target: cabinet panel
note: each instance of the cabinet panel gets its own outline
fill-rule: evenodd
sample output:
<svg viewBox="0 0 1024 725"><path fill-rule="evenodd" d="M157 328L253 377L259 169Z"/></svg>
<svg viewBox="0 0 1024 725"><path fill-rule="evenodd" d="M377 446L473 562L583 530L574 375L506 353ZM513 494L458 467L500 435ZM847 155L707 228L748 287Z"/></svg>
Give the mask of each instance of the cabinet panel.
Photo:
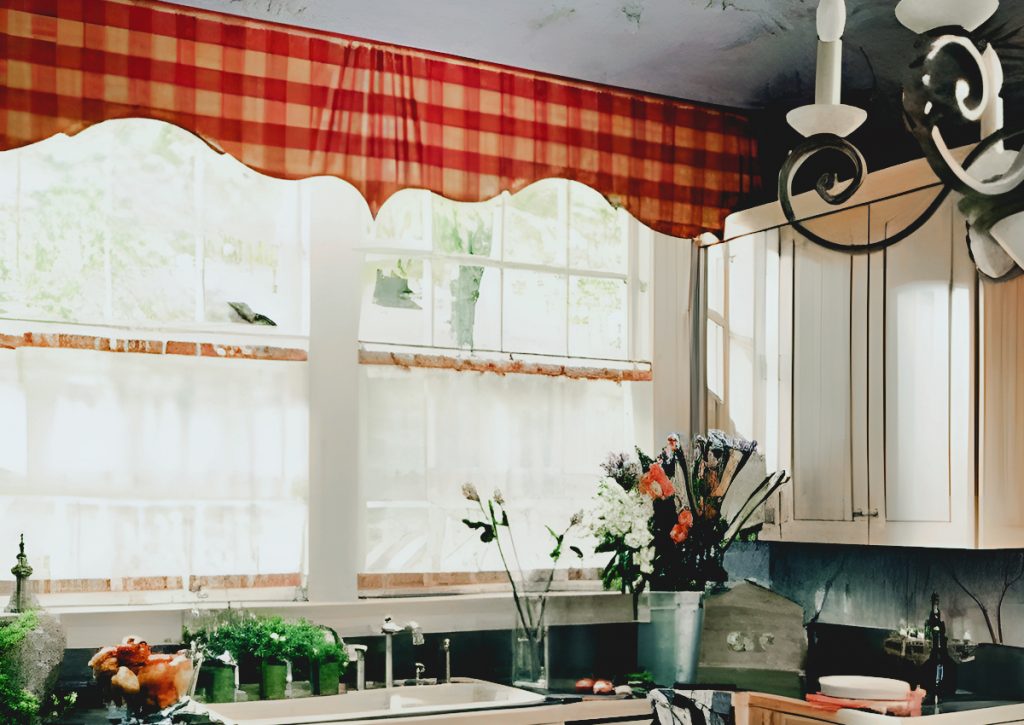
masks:
<svg viewBox="0 0 1024 725"><path fill-rule="evenodd" d="M852 255L830 251L813 244L786 227L781 239L780 310L780 350L789 352L779 354L783 388L780 397L780 415L788 424L789 439L780 434L780 459L792 474L792 482L783 495L782 540L845 543L867 543L867 520L853 516L860 500L867 500L863 465L855 476L854 445L863 446L862 392L855 402L855 372L863 374L863 365L853 365L853 356L864 352L856 337L863 328L864 309L854 310L854 299L862 299L865 280L861 280ZM840 212L827 220L836 230L847 229L866 217ZM855 419L860 427L855 437ZM826 220L818 220L819 229Z"/></svg>
<svg viewBox="0 0 1024 725"><path fill-rule="evenodd" d="M869 405L870 509L879 513L870 523L870 543L927 546L973 546L973 491L971 404L971 353L974 275L962 236L955 234L953 201L948 201L923 227L907 239L872 257L870 286ZM872 204L872 239L878 239L902 227L932 200L934 189Z"/></svg>
<svg viewBox="0 0 1024 725"><path fill-rule="evenodd" d="M852 258L826 250L798 238L794 247L793 412L793 469L794 515L797 519L836 521L850 520L852 505L851 346L851 290Z"/></svg>
<svg viewBox="0 0 1024 725"><path fill-rule="evenodd" d="M979 546L983 548L1024 547L1024 486L1021 482L1021 472L1024 468L1024 364L1024 276L1004 282L982 282L981 297L983 326L980 332L980 365L982 374L980 428L981 453L979 460Z"/></svg>

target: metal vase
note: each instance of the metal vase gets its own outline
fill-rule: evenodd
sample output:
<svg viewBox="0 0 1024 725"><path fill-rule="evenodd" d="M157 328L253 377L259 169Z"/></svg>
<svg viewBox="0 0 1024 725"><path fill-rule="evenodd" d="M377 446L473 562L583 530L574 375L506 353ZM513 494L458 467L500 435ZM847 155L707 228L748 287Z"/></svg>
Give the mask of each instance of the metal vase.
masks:
<svg viewBox="0 0 1024 725"><path fill-rule="evenodd" d="M650 611L650 623L642 622L638 625L638 667L651 673L656 683L668 687L678 684L696 684L704 613L702 592L685 591L681 592L650 592L646 595Z"/></svg>

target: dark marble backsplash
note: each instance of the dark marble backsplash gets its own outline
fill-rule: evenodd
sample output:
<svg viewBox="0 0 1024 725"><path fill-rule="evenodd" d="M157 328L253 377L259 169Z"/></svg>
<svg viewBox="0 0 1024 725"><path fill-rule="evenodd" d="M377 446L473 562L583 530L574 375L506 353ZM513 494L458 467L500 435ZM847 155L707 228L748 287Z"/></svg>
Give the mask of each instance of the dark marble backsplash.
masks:
<svg viewBox="0 0 1024 725"><path fill-rule="evenodd" d="M973 642L992 642L992 634L976 598L988 609L991 628L999 640L1001 620L1003 644L1024 646L1024 581L1019 578L1024 572L1024 551L975 551L892 547L774 543L739 544L727 556L727 568L734 579L751 578L804 606L805 620L887 629L923 625L929 610L931 592L938 592L948 632L957 639L969 635ZM1002 597L1001 619L997 614Z"/></svg>

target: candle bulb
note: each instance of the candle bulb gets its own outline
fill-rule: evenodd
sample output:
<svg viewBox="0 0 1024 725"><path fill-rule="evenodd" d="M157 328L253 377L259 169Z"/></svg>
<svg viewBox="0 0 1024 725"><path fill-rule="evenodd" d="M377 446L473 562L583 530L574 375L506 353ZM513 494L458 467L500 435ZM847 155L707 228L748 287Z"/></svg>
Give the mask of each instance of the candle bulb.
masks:
<svg viewBox="0 0 1024 725"><path fill-rule="evenodd" d="M980 121L981 131L981 137L984 138L1002 129L1004 124L1004 116L1003 101L1000 95L1004 80L1003 70L997 54L990 44L982 55L990 89L989 94L989 103L983 111ZM1003 144L1000 140L995 147L1000 150L1004 148Z"/></svg>
<svg viewBox="0 0 1024 725"><path fill-rule="evenodd" d="M817 58L815 82L815 103L836 105L840 104L841 90L842 50L842 40L837 40L828 42L819 40Z"/></svg>
<svg viewBox="0 0 1024 725"><path fill-rule="evenodd" d="M832 42L840 39L845 29L846 9L844 0L820 0L816 14L816 27L819 40L826 42Z"/></svg>

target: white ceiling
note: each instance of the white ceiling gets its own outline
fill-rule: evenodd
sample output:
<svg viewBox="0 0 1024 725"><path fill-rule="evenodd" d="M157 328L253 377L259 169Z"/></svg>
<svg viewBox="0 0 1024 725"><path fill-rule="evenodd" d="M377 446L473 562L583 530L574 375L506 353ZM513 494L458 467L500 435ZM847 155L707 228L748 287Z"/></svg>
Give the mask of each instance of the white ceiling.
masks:
<svg viewBox="0 0 1024 725"><path fill-rule="evenodd" d="M730 106L757 107L773 99L800 95L810 88L815 48L815 0L181 0L180 4L320 29L548 72L569 77ZM897 25L893 17L894 0L850 0L852 25L881 25L910 42L914 36ZM864 76L868 66L856 54L856 40L847 56L850 74Z"/></svg>

